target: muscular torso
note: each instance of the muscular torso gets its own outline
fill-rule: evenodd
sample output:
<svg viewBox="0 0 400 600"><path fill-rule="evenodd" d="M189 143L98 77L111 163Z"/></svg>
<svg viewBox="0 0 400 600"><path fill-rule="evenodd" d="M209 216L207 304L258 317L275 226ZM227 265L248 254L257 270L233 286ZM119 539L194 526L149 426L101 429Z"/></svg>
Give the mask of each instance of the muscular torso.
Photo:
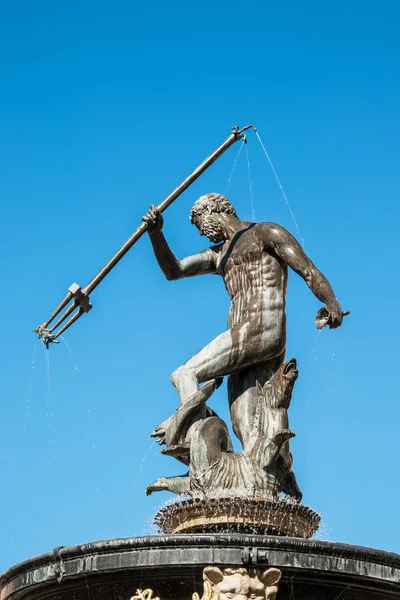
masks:
<svg viewBox="0 0 400 600"><path fill-rule="evenodd" d="M265 227L267 224L253 226L237 236L235 240L228 245L222 244L212 249L216 254L216 262L217 272L223 277L225 286L232 301L227 325L231 328L246 321L252 323L271 319L272 313L281 314L283 318L285 306L285 298L287 283L287 266L271 251L266 247L260 227Z"/></svg>

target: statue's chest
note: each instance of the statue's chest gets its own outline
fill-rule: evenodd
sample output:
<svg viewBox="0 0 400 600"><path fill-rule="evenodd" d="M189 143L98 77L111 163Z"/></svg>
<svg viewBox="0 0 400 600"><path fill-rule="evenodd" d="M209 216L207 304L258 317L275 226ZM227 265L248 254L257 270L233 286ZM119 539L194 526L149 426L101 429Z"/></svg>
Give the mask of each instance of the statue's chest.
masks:
<svg viewBox="0 0 400 600"><path fill-rule="evenodd" d="M262 243L252 231L247 231L227 246L222 248L219 260L217 264L218 271L221 275L225 275L230 271L238 269L257 268L263 259L264 249Z"/></svg>

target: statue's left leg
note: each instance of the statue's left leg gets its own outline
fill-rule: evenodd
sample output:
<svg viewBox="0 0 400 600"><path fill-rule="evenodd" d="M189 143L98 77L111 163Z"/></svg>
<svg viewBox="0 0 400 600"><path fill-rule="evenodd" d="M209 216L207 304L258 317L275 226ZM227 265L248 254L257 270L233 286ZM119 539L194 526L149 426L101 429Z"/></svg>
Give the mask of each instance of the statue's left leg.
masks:
<svg viewBox="0 0 400 600"><path fill-rule="evenodd" d="M277 371L284 360L285 350L279 356L261 363L231 374L228 378L228 397L233 430L235 434L241 442L244 448L254 444L253 427L255 420L259 418L257 415L259 403L259 394L257 388L257 382L263 386Z"/></svg>

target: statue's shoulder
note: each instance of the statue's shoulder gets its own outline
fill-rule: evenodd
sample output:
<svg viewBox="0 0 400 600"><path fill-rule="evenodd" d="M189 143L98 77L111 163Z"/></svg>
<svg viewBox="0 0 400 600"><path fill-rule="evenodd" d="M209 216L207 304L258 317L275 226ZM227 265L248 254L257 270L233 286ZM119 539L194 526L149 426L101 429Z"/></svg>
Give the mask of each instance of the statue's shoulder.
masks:
<svg viewBox="0 0 400 600"><path fill-rule="evenodd" d="M285 228L278 224L273 222L260 222L255 225L255 229L257 233L260 237L266 241L277 241L282 238L286 236L288 232Z"/></svg>
<svg viewBox="0 0 400 600"><path fill-rule="evenodd" d="M269 231L275 231L273 230L280 231L286 231L285 228L278 224L274 222L259 222L254 225L257 227L259 227Z"/></svg>
<svg viewBox="0 0 400 600"><path fill-rule="evenodd" d="M223 246L222 242L221 244L211 246L202 251L201 255L203 255L210 265L217 267L218 264L221 258L221 253Z"/></svg>

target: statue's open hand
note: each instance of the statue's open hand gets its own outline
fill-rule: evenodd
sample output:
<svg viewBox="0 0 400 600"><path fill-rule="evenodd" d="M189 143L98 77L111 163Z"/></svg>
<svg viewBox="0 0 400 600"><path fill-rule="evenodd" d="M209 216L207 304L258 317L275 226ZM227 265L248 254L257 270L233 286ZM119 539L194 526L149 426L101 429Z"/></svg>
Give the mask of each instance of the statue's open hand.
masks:
<svg viewBox="0 0 400 600"><path fill-rule="evenodd" d="M152 204L149 211L142 217L142 221L147 224L147 231L150 233L157 233L161 231L163 227L163 218L161 213L157 207Z"/></svg>
<svg viewBox="0 0 400 600"><path fill-rule="evenodd" d="M319 309L316 319L316 327L321 330L323 327L328 326L331 328L335 328L339 327L342 323L343 317L349 314L349 311L343 312L339 303L335 302Z"/></svg>

